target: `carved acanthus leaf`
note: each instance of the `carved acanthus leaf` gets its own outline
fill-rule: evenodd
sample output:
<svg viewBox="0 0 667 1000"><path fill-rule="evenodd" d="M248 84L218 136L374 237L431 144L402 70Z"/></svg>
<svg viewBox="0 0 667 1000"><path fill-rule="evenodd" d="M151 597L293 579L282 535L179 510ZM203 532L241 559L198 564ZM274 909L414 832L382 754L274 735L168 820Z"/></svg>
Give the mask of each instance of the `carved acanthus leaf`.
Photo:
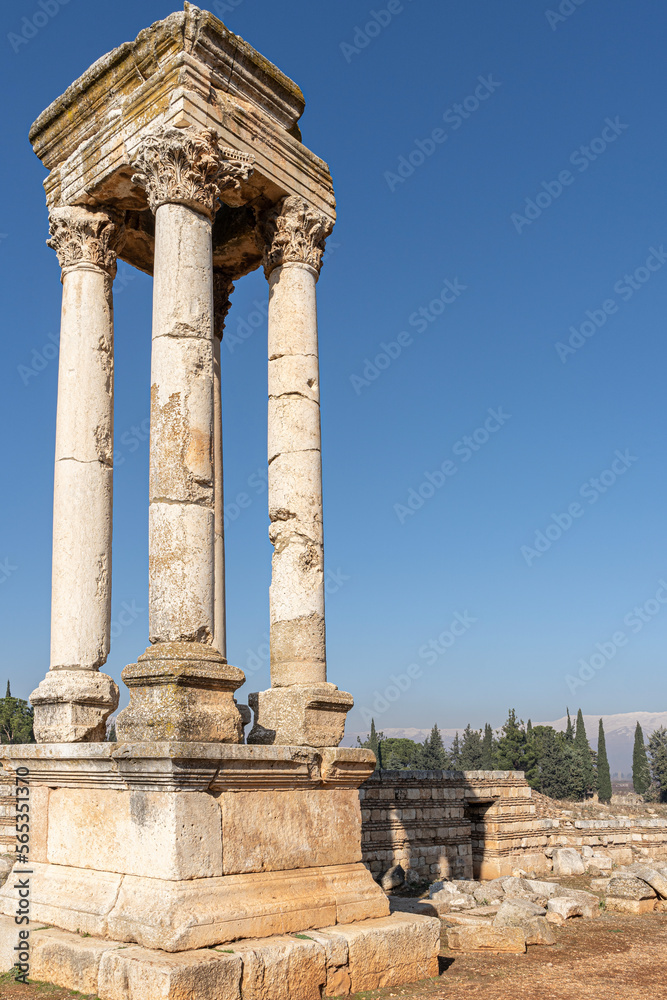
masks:
<svg viewBox="0 0 667 1000"><path fill-rule="evenodd" d="M267 274L280 265L291 262L305 263L320 271L326 240L333 228L331 220L313 208L299 196L287 196L263 218L262 227L266 243L265 256L265 267Z"/></svg>
<svg viewBox="0 0 667 1000"><path fill-rule="evenodd" d="M108 272L114 278L117 265L117 250L124 233L124 225L116 214L103 210L94 210L79 206L52 208L49 214L49 227L50 237L47 241L47 245L56 251L62 270L82 264L94 265Z"/></svg>
<svg viewBox="0 0 667 1000"><path fill-rule="evenodd" d="M213 219L220 199L225 193L231 201L236 201L243 182L248 180L253 171L254 157L221 145L214 129L199 130L193 126L186 128L161 126L143 139L132 162L135 173L132 180L146 189L149 206L154 213L161 204L177 203L186 205Z"/></svg>

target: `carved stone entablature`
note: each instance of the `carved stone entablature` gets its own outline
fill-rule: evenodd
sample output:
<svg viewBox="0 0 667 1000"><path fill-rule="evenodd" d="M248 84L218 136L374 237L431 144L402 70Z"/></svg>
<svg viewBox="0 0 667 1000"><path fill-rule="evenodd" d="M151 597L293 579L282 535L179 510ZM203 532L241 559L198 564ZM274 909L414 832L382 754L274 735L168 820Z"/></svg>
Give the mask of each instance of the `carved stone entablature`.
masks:
<svg viewBox="0 0 667 1000"><path fill-rule="evenodd" d="M146 190L149 206L154 213L161 204L177 203L186 205L213 219L221 197L230 204L240 204L242 183L248 180L253 171L254 157L220 145L217 132L213 129L181 128L161 126L142 140L132 163L135 173L132 179Z"/></svg>
<svg viewBox="0 0 667 1000"><path fill-rule="evenodd" d="M218 339L222 340L225 327L225 322L231 306L231 297L235 287L230 273L226 271L216 269L213 273L214 307L214 331L215 335Z"/></svg>
<svg viewBox="0 0 667 1000"><path fill-rule="evenodd" d="M333 228L333 223L324 215L313 208L304 200L297 196L288 196L263 217L261 224L266 243L264 264L267 275L277 267L286 263L295 262L307 264L319 272L321 268L326 240Z"/></svg>
<svg viewBox="0 0 667 1000"><path fill-rule="evenodd" d="M50 236L46 244L56 251L62 271L80 265L94 265L108 272L111 277L115 277L117 262L117 251L124 232L123 224L115 213L103 210L94 210L77 206L68 206L52 209L49 214L50 224L49 228Z"/></svg>

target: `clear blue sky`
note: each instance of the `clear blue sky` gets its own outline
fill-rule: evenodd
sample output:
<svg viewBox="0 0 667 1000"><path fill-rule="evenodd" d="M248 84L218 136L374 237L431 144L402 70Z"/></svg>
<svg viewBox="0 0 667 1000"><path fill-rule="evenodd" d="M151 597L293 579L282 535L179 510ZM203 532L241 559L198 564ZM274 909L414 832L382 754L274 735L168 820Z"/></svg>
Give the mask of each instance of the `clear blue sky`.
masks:
<svg viewBox="0 0 667 1000"><path fill-rule="evenodd" d="M301 124L306 144L331 164L340 213L319 287L328 587L329 678L358 699L347 728L364 730L363 707L384 727L501 723L509 706L533 720L562 716L566 704L592 714L665 709L667 606L653 600L667 574L665 393L667 290L667 105L663 70L667 8L657 0L585 0L558 21L536 0L391 3L391 22L365 30L372 7L385 23L387 3L228 0L223 20L302 86L309 104ZM13 692L27 697L48 666L51 517L60 289L57 257L45 246L47 219L41 182L45 174L26 137L35 117L98 57L177 8L162 0L118 0L113 5L69 0L24 45L13 39L40 10L37 0L18 0L2 10L4 92L0 279L3 284L1 393L2 471L0 538L0 678L11 677ZM264 276L256 272L238 284L224 356L227 502L244 493L252 499L228 528L229 661L248 671L248 691L269 686L266 650L270 561L263 473L266 460L265 321L243 341L238 332L267 297ZM144 650L147 639L147 445L141 424L148 417L151 280L121 264L116 297L117 373L113 647L107 670L115 677ZM600 643L605 651L572 691L572 681ZM373 707L389 686L386 711ZM440 653L427 646L445 632ZM391 690L393 673L407 690Z"/></svg>

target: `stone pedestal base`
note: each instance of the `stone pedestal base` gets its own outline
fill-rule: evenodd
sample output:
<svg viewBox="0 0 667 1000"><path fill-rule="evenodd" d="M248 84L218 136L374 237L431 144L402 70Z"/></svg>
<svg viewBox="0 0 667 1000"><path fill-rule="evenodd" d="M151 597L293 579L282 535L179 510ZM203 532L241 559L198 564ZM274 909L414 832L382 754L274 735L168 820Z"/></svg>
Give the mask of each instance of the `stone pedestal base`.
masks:
<svg viewBox="0 0 667 1000"><path fill-rule="evenodd" d="M318 748L338 746L343 738L346 716L354 704L352 695L338 690L337 685L322 683L315 685L295 685L287 687L278 687L249 695L248 702L255 715L254 726L248 738L248 743L267 745L303 745Z"/></svg>
<svg viewBox="0 0 667 1000"><path fill-rule="evenodd" d="M105 674L90 670L73 670L62 669L49 672L29 698L34 708L34 729L36 740L40 743L73 743L103 741L106 736L106 723L108 718L117 707L119 699L119 690L112 678Z"/></svg>
<svg viewBox="0 0 667 1000"><path fill-rule="evenodd" d="M119 739L138 742L150 740L195 741L212 741L224 743L241 743L243 739L242 718L234 699L234 692L244 683L245 677L241 670L228 664L218 651L211 647L198 643L172 642L153 645L139 658L138 663L127 666L121 675L130 692L130 705L117 716L116 731Z"/></svg>
<svg viewBox="0 0 667 1000"><path fill-rule="evenodd" d="M21 857L0 893L0 972L9 971L18 956L30 966L28 976L110 1000L310 1000L407 983L437 974L440 921L409 914L389 915L388 900L361 861L361 813L357 789L375 767L372 752L363 749L233 745L185 742L0 746L0 762L9 774L19 769L28 786L29 855ZM29 936L21 938L15 915L29 907Z"/></svg>
<svg viewBox="0 0 667 1000"><path fill-rule="evenodd" d="M241 941L227 948L189 950L175 954L133 946L124 946L112 940L41 927L30 931L28 949L21 954L28 960L30 978L96 996L103 1000L248 1000L319 1000L323 997L342 997L363 991L399 986L437 976L441 921L433 918L397 913L390 917L328 927L298 937L285 935ZM11 917L0 917L0 972L11 970L15 961L19 930Z"/></svg>

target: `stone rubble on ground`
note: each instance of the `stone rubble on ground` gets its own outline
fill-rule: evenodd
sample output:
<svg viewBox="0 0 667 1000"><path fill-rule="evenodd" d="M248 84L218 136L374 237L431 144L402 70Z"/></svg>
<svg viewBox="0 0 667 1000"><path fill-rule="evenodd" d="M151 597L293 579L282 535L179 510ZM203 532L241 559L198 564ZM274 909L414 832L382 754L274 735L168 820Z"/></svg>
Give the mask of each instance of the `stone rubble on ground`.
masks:
<svg viewBox="0 0 667 1000"><path fill-rule="evenodd" d="M576 917L591 919L599 916L603 906L612 911L630 913L643 913L655 910L667 912L667 866L648 861L613 869L612 858L590 848L584 848L581 853L569 848L553 849L554 875L562 877L609 872L605 877L593 877L590 882L592 892L530 877L535 873L518 870L511 876L500 877L485 882L467 879L435 881L430 887L428 900L392 900L393 908L409 912L438 914L447 928L449 950L460 952L522 953L527 945L555 945L554 925Z"/></svg>

